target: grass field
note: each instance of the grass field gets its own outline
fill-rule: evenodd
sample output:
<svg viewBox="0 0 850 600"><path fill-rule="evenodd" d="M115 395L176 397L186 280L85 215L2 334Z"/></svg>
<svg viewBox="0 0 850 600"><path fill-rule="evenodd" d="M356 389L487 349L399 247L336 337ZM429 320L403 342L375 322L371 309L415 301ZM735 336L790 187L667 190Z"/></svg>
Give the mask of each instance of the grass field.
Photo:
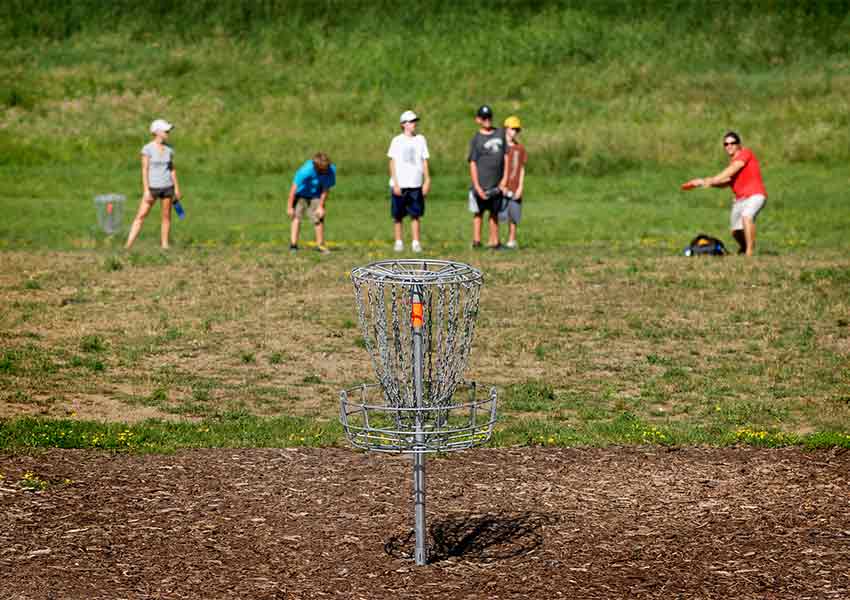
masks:
<svg viewBox="0 0 850 600"><path fill-rule="evenodd" d="M780 197L763 212L760 254L754 261L736 257L704 261L679 256L681 248L695 231L724 232L727 215L723 193L682 194L664 177L636 173L633 177L530 182L520 252L469 251L469 215L465 212L462 181L449 181L457 190L436 192L424 222L426 255L468 261L484 270L486 281L469 376L502 387L500 443L544 444L794 442L850 444L848 285L850 272L840 245L841 222L822 223L819 232ZM47 244L35 237L27 249L6 249L2 279L3 354L0 363L4 414L59 417L61 422L6 421L0 443L8 446L53 444L122 446L326 444L340 439L335 421L338 389L373 378L358 326L348 272L353 266L392 255L383 178L360 179L350 184L342 177L327 226L334 253L324 258L308 248L293 256L287 252L280 193L269 179L266 202L219 201L213 211L187 200L188 220L175 225L175 248L165 255L156 248L156 220L148 223L137 251L124 253L116 242L91 234L95 210L42 220L31 232L63 224ZM826 196L825 212L840 213L840 195Z"/></svg>
<svg viewBox="0 0 850 600"><path fill-rule="evenodd" d="M190 16L178 2L157 33L145 11L118 2L112 17L82 1L61 19L7 19L0 68L0 258L0 449L47 446L161 450L182 446L330 445L342 441L336 418L337 390L374 377L359 333L348 273L355 265L391 255L384 154L401 110L419 110L434 158L434 186L423 227L426 256L464 260L484 270L486 280L469 375L502 388L497 444L764 444L850 445L850 276L845 199L850 66L847 62L846 7L841 3L762 11L769 3L754 3L750 12L702 20L696 2L662 13L636 2L621 14L604 3L505 3L486 18L454 5L407 20L383 20L381 7L344 11L332 1L276 19L281 3L243 2L259 16L215 13L230 30ZM499 117L518 112L531 158L518 253L474 252L468 248L471 220L465 208L465 152L475 106L492 102ZM128 254L96 229L92 196L106 191L127 194L125 225L138 204L138 156L149 120L160 115L178 122L174 137L188 219L174 224L172 252L156 249L158 217L149 219L137 249ZM756 259L695 260L680 256L683 246L700 231L728 239L728 199L722 191L679 193L679 182L723 168L721 135L737 128L761 158L770 198L760 220ZM286 253L285 193L297 164L319 148L329 151L340 168L327 226L333 254ZM46 0L33 4L32 14L64 14ZM516 42L493 51L488 33Z"/></svg>

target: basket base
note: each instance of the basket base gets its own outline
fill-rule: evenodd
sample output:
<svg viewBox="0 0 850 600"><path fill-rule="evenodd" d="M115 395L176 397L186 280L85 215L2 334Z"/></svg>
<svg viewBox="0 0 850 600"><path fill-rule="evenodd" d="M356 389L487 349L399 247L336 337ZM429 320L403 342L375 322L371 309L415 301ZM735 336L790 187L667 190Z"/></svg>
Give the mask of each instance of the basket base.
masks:
<svg viewBox="0 0 850 600"><path fill-rule="evenodd" d="M491 438L496 419L497 392L495 387L486 387L475 382L464 382L458 385L450 402L439 406L408 408L387 405L380 384L364 384L340 392L340 420L349 441L355 447L371 451L412 454L445 452L462 450L487 443Z"/></svg>

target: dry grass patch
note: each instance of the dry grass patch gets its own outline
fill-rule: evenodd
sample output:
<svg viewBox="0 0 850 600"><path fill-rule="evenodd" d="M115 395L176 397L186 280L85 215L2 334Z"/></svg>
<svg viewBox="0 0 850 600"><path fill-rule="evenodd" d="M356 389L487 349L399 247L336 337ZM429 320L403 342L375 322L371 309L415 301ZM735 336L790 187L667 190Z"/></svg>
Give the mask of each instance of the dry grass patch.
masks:
<svg viewBox="0 0 850 600"><path fill-rule="evenodd" d="M468 376L503 386L539 381L554 389L553 397L531 408L503 412L591 422L631 413L650 423L698 426L756 424L794 432L845 427L850 420L850 403L835 401L850 382L848 326L841 326L848 307L841 287L800 275L809 271L842 277L830 264L798 257L693 261L678 259L576 259L574 267L566 271L554 256L529 252L485 263L486 280ZM41 414L135 421L153 416L169 419L201 418L236 410L264 416L284 414L335 418L338 389L374 379L369 356L363 348L347 272L354 259L339 252L327 260L254 251L224 251L122 256L124 269L104 270L102 257L94 253L5 253L7 268L0 277L4 303L2 384L30 398L52 400L26 404L5 399L3 414ZM39 290L23 286L31 277L39 280Z"/></svg>

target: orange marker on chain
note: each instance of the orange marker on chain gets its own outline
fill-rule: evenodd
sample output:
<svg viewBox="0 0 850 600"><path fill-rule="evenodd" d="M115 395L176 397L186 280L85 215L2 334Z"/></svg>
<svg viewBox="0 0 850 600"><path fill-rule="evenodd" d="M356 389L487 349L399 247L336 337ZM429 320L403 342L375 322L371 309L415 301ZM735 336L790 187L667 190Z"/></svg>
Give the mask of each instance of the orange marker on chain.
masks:
<svg viewBox="0 0 850 600"><path fill-rule="evenodd" d="M421 328L423 324L423 306L421 302L414 301L412 305L412 312L411 316L412 320L412 324L415 329Z"/></svg>
<svg viewBox="0 0 850 600"><path fill-rule="evenodd" d="M108 203L107 202L106 211L108 215L112 213L113 207L112 202Z"/></svg>

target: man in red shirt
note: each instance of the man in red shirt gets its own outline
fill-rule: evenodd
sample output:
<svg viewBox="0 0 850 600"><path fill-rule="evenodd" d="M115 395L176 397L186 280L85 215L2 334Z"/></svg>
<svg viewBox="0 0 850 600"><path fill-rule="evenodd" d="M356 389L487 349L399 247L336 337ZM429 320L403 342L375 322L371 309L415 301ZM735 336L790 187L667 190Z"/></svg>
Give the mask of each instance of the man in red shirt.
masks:
<svg viewBox="0 0 850 600"><path fill-rule="evenodd" d="M730 159L730 164L716 176L694 180L695 184L702 187L731 187L734 195L730 221L733 236L739 245L739 253L752 256L755 244L755 219L765 204L767 195L762 178L758 160L750 149L742 147L738 133L731 131L724 136L724 148Z"/></svg>

